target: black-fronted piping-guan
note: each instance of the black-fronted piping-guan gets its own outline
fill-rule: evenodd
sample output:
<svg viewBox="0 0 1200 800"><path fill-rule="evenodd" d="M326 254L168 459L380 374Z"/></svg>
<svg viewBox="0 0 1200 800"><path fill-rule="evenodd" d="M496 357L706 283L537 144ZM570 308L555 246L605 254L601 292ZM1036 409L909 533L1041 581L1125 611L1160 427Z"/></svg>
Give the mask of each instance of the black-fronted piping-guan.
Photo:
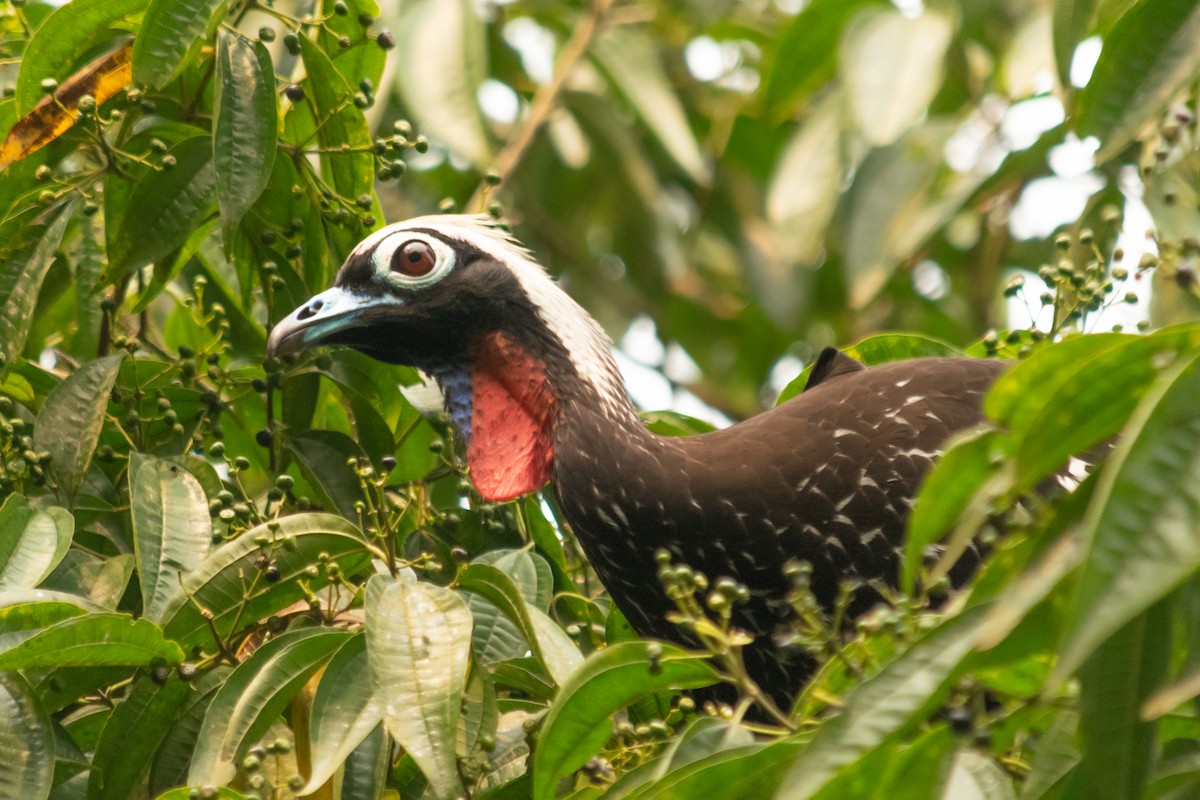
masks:
<svg viewBox="0 0 1200 800"><path fill-rule="evenodd" d="M606 589L642 636L678 641L681 633L666 618L672 607L658 580L657 550L710 577L729 576L749 588L750 600L739 608L733 621L756 637L743 654L750 674L778 701L795 692L814 667L807 654L774 648L771 635L789 619L784 564L793 559L811 563L811 589L822 604L831 605L843 579L895 582L906 521L919 485L950 434L980 421L982 396L1005 366L993 360L932 358L896 362L868 369L832 348L821 356L804 393L766 412L721 430L688 437L662 437L646 430L627 396L606 335L596 322L554 283L523 247L484 216L420 217L383 228L360 242L337 274L333 287L312 298L273 328L268 352L280 356L319 344L346 344L382 361L419 367L439 382L450 415L465 440L471 478L484 499L499 501L530 493L553 481L563 513ZM959 580L973 569L978 557L969 552L954 568Z"/></svg>

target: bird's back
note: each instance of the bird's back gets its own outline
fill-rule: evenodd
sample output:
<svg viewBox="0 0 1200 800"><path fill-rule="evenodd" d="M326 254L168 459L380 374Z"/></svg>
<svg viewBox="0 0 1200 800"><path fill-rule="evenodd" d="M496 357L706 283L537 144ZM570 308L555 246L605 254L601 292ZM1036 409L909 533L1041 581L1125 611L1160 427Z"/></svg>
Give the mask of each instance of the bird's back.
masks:
<svg viewBox="0 0 1200 800"><path fill-rule="evenodd" d="M652 440L631 449L619 441L594 443L587 450L592 469L576 471L560 463L554 478L566 512L590 560L617 603L641 634L677 640L678 633L665 617L672 606L656 585L654 554L660 548L712 579L728 575L748 587L752 595L737 621L755 634L758 643L746 653L748 664L768 683L795 689L813 666L803 656L770 653L770 637L787 619L785 563L795 560L812 564L812 588L818 600L830 607L843 580L864 581L850 613L861 612L880 599L866 581L895 583L906 522L921 481L952 433L980 422L982 397L1006 366L1001 362L972 359L917 359L865 369L833 371L784 404L731 427L698 436ZM975 557L970 553L952 574L960 580L975 569ZM607 461L613 469L596 469Z"/></svg>

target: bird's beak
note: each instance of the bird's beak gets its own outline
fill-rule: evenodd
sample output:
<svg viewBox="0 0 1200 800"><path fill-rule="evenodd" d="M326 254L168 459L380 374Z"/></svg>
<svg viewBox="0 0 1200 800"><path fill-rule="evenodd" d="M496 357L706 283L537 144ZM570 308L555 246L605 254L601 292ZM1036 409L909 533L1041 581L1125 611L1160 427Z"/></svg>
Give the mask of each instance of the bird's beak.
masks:
<svg viewBox="0 0 1200 800"><path fill-rule="evenodd" d="M340 287L333 287L311 298L278 323L271 332L267 344L267 357L277 357L297 353L320 342L335 333L367 323L362 318L366 311L380 305L399 303L397 299L386 295L377 297L355 294Z"/></svg>

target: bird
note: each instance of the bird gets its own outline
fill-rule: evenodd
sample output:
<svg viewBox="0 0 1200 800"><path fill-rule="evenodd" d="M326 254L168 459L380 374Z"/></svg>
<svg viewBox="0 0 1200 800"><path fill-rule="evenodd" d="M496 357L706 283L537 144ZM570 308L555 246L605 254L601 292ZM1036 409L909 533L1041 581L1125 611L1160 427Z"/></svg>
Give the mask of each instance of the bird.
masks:
<svg viewBox="0 0 1200 800"><path fill-rule="evenodd" d="M784 564L808 562L812 593L823 607L832 608L844 581L861 585L849 613L858 614L882 598L872 585L897 583L906 524L920 485L952 434L982 422L982 397L1007 366L1001 361L960 357L912 359L868 367L832 347L817 358L803 392L769 410L719 430L687 436L659 436L646 428L629 398L607 334L508 231L487 215L420 216L383 227L355 246L328 289L306 301L273 328L268 339L268 356L294 354L317 345L346 345L384 362L417 367L432 377L443 391L446 410L465 442L465 458L473 485L485 501L508 501L552 484L562 513L605 589L639 636L673 642L688 640L669 616L676 606L660 586L658 553L711 578L728 577L747 589L732 621L753 638L742 652L747 671L777 703L793 697L816 668L812 655L776 644L791 615ZM980 555L972 548L955 564L950 577L959 585L976 569Z"/></svg>

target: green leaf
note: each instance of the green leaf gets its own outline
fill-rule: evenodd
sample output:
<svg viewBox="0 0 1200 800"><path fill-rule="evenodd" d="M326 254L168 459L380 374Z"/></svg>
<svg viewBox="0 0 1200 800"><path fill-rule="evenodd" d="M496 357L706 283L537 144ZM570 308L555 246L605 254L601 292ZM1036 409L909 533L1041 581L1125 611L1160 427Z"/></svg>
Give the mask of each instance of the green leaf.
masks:
<svg viewBox="0 0 1200 800"><path fill-rule="evenodd" d="M956 755L944 789L944 797L965 800L1018 800L1012 779L993 759L979 752L963 748Z"/></svg>
<svg viewBox="0 0 1200 800"><path fill-rule="evenodd" d="M764 78L763 101L770 116L779 119L790 117L795 103L830 82L836 73L838 49L842 31L848 22L864 8L882 5L881 0L814 0L794 16L780 36Z"/></svg>
<svg viewBox="0 0 1200 800"><path fill-rule="evenodd" d="M531 605L505 573L496 567L478 562L468 566L458 574L457 583L460 588L479 595L501 611L516 627L534 655L557 684L561 685L583 661L578 650L562 630L539 609Z"/></svg>
<svg viewBox="0 0 1200 800"><path fill-rule="evenodd" d="M252 41L235 32L221 30L218 35L214 104L213 153L217 196L223 228L227 257L231 254L236 231L242 219L266 188L271 176L277 148L278 114L275 78L269 53L261 42Z"/></svg>
<svg viewBox="0 0 1200 800"><path fill-rule="evenodd" d="M287 437L285 445L296 457L306 478L318 493L322 506L333 509L348 519L357 519L358 515L354 505L362 500L362 487L354 468L347 465L350 458L364 458L365 454L359 444L341 431L314 430Z"/></svg>
<svg viewBox="0 0 1200 800"><path fill-rule="evenodd" d="M201 674L193 684L194 690L170 727L162 737L151 767L149 782L151 793L163 792L167 788L185 783L201 728L208 708L220 687L225 683L232 668L226 665L221 665Z"/></svg>
<svg viewBox="0 0 1200 800"><path fill-rule="evenodd" d="M766 213L783 248L783 256L790 270L797 263L807 266L817 266L824 257L827 229L835 211L844 179L841 120L843 96L833 91L816 105L788 140L776 163L767 192ZM770 290L760 295L765 305L772 291L786 291L787 284L796 285L799 281L789 279L781 286L777 280Z"/></svg>
<svg viewBox="0 0 1200 800"><path fill-rule="evenodd" d="M0 375L5 372L21 353L32 324L32 318L45 276L54 259L73 209L68 205L53 216L47 215L21 229L22 237L12 244L6 243L0 249L0 354L4 359L5 367L0 367Z"/></svg>
<svg viewBox="0 0 1200 800"><path fill-rule="evenodd" d="M932 357L951 357L962 356L961 352L948 343L924 335L904 333L887 333L867 337L850 346L840 349L848 356L870 366L906 359ZM806 385L815 364L815 359L779 394L777 405L801 393Z"/></svg>
<svg viewBox="0 0 1200 800"><path fill-rule="evenodd" d="M1200 567L1200 542L1194 534L1200 524L1200 414L1196 414L1195 399L1200 391L1200 357L1182 358L1149 387L1103 473L1084 521L1085 538L1089 542L1071 606L1058 661L1049 683L1053 686L1065 679L1106 639L1158 601Z"/></svg>
<svg viewBox="0 0 1200 800"><path fill-rule="evenodd" d="M1105 162L1125 147L1148 121L1157 116L1194 77L1200 66L1200 7L1190 0L1142 0L1120 18L1107 36L1088 85L1081 95L1076 130L1082 136L1095 135L1102 141L1096 157L1097 163Z"/></svg>
<svg viewBox="0 0 1200 800"><path fill-rule="evenodd" d="M608 26L603 28L593 43L589 53L599 68L605 73L616 92L630 105L641 122L655 138L663 150L692 181L702 185L708 182L710 175L680 98L660 63L656 43L652 38L629 26Z"/></svg>
<svg viewBox="0 0 1200 800"><path fill-rule="evenodd" d="M1140 796L1150 774L1157 742L1155 722L1142 720L1142 705L1166 677L1171 655L1171 616L1170 601L1158 603L1124 626L1098 648L1080 668L1079 718L1083 757L1080 768L1090 789L1089 796L1102 800L1127 800Z"/></svg>
<svg viewBox="0 0 1200 800"><path fill-rule="evenodd" d="M520 622L515 622L482 592L475 592L468 586L462 586L469 591L465 598L473 616L473 645L475 654L482 664L487 665L523 655L529 647L520 626ZM532 555L524 550L503 549L486 553L476 559L476 563L492 566L503 574L525 602L537 603L540 598L541 581ZM485 582L491 574L485 570L473 573ZM503 594L506 590L502 581L500 585L490 590ZM505 600L505 605L513 605L512 600Z"/></svg>
<svg viewBox="0 0 1200 800"><path fill-rule="evenodd" d="M51 790L55 763L55 738L50 718L35 698L29 685L21 675L11 672L0 672L0 796L7 798L35 800L48 797Z"/></svg>
<svg viewBox="0 0 1200 800"><path fill-rule="evenodd" d="M225 12L226 0L151 0L133 48L133 80L159 89L171 82L181 71L187 58L213 23Z"/></svg>
<svg viewBox="0 0 1200 800"><path fill-rule="evenodd" d="M407 572L397 582L377 575L368 582L365 601L368 652L372 685L383 705L385 725L398 744L410 754L426 776L435 797L449 800L464 794L456 763L456 733L469 661L471 638L471 615L463 598L451 590L418 581Z"/></svg>
<svg viewBox="0 0 1200 800"><path fill-rule="evenodd" d="M997 431L981 428L957 434L947 445L946 450L924 481L909 521L909 532L905 542L905 554L902 581L906 590L912 590L927 547L943 540L954 525L973 535L991 512L993 501L1011 488L1012 479L1008 471L998 469L996 456L1003 453L1001 436ZM957 560L952 556L947 561Z"/></svg>
<svg viewBox="0 0 1200 800"><path fill-rule="evenodd" d="M134 620L128 615L116 613L94 613L62 620L0 655L0 670L25 669L37 667L145 666L159 659L172 666L183 662L184 653L177 644L164 638L162 631L148 620Z"/></svg>
<svg viewBox="0 0 1200 800"><path fill-rule="evenodd" d="M824 722L783 783L779 795L802 800L812 796L845 768L859 760L874 748L892 740L936 701L961 663L975 646L986 606L980 604L944 622L924 636L877 674L858 685L846 696L844 706L835 718Z"/></svg>
<svg viewBox="0 0 1200 800"><path fill-rule="evenodd" d="M365 194L372 199L372 207L377 208L378 199L375 194L374 156L371 151L373 140L363 112L353 104L354 89L346 82L325 53L309 37L301 35L301 51L308 78L303 84L312 108L302 108L305 113L316 114L316 138L325 151L321 154L322 172L327 175L336 191L343 197L353 199ZM357 226L348 229L330 228L346 252L336 253L338 259L345 257L364 232ZM423 80L430 80L432 72L423 74ZM339 152L344 145L350 147L350 152ZM302 110L293 108L292 114Z"/></svg>
<svg viewBox="0 0 1200 800"><path fill-rule="evenodd" d="M1013 436L1016 440L1016 489L1027 492L1048 475L1065 466L1072 455L1084 455L1087 449L1122 430L1140 400L1178 353L1194 353L1200 350L1200 328L1192 326L1165 330L1150 336L1130 338L1115 348L1106 348L1074 370L1064 370L1064 375L1041 386L1027 384L1030 393L1043 402L1042 412L1031 416L1028 428L1022 430L1012 423Z"/></svg>
<svg viewBox="0 0 1200 800"><path fill-rule="evenodd" d="M478 170L486 168L492 160L493 153L477 99L477 92L487 73L487 39L481 20L468 0L405 0L400 5L395 27L397 46L395 50L397 86L405 105L419 125Z"/></svg>
<svg viewBox="0 0 1200 800"><path fill-rule="evenodd" d="M329 662L316 688L310 712L310 743L311 761L308 783L297 793L302 796L313 793L328 780L350 755L379 726L383 713L375 698L372 688L365 635L356 635L346 641Z"/></svg>
<svg viewBox="0 0 1200 800"><path fill-rule="evenodd" d="M130 490L134 553L143 602L143 615L154 622L161 622L169 600L178 590L180 578L189 574L203 562L211 547L212 527L207 497L198 480L178 464L137 453L130 453Z"/></svg>
<svg viewBox="0 0 1200 800"><path fill-rule="evenodd" d="M240 759L247 747L263 735L300 689L338 650L352 634L341 630L322 628L303 628L287 632L266 643L233 670L208 707L188 777L188 783L194 785L219 785L231 782L236 776Z"/></svg>
<svg viewBox="0 0 1200 800"><path fill-rule="evenodd" d="M1076 731L1079 720L1079 714L1073 709L1064 709L1057 712L1052 721L1040 738L1038 745L1029 764L1030 768L1023 787L1022 800L1039 800L1048 796L1079 763L1080 752L1076 742Z"/></svg>
<svg viewBox="0 0 1200 800"><path fill-rule="evenodd" d="M390 756L391 741L381 723L347 757L342 774L340 800L379 800L386 795L388 760Z"/></svg>
<svg viewBox="0 0 1200 800"><path fill-rule="evenodd" d="M704 796L707 800L736 800L771 797L798 753L804 747L802 742L786 739L763 746L756 744L722 751L672 770L640 791L629 796L638 800L687 800Z"/></svg>
<svg viewBox="0 0 1200 800"><path fill-rule="evenodd" d="M43 589L49 589L75 596L82 602L89 602L99 608L107 610L115 610L128 585L134 569L134 559L131 553L100 558L80 549L70 549L60 564L39 586Z"/></svg>
<svg viewBox="0 0 1200 800"><path fill-rule="evenodd" d="M553 797L559 780L585 763L596 754L612 734L611 715L643 696L662 690L699 688L718 682L717 674L705 658L671 646L637 641L610 646L590 656L562 687L544 720L533 762L533 797L537 800L548 800ZM660 649L656 667L652 669L649 651L651 647Z"/></svg>
<svg viewBox="0 0 1200 800"><path fill-rule="evenodd" d="M329 563L338 563L344 575L353 575L369 561L369 551L357 528L339 517L320 513L302 513L281 518L274 530L264 524L219 547L198 568L185 578L163 611L164 629L168 636L186 647L212 644L212 629L224 638L308 596L329 584L328 572L322 567L312 576L308 571L309 566L321 563L319 555L325 553ZM270 557L278 570L278 581L267 581L256 562L264 549L253 541L261 535L280 543L289 537L295 537L295 549L271 545Z"/></svg>
<svg viewBox="0 0 1200 800"><path fill-rule="evenodd" d="M149 676L143 676L135 684L124 700L116 706L105 725L95 749L88 785L88 800L123 800L135 796L154 755L184 702L192 690L189 684L177 678L170 679L163 685L156 684Z"/></svg>
<svg viewBox="0 0 1200 800"><path fill-rule="evenodd" d="M0 591L36 587L63 559L71 543L74 532L74 519L70 513L59 507L40 509L31 508L23 496L12 494L0 506Z"/></svg>
<svg viewBox="0 0 1200 800"><path fill-rule="evenodd" d="M206 135L184 139L168 152L177 162L170 170L146 172L131 189L119 224L118 233L109 252L109 266L105 277L108 282L115 283L134 270L167 257L184 244L195 230L202 225L212 212L215 196L215 176L212 139Z"/></svg>
<svg viewBox="0 0 1200 800"><path fill-rule="evenodd" d="M1065 88L1071 87L1070 70L1078 43L1087 35L1091 28L1098 0L1056 0L1053 5L1053 42L1055 61L1060 85Z"/></svg>
<svg viewBox="0 0 1200 800"><path fill-rule="evenodd" d="M22 55L15 90L17 112L21 115L28 113L45 96L40 83L47 78L55 78L61 83L67 79L75 62L95 44L98 34L115 27L122 27L137 20L148 5L150 0L74 0L57 8L43 21L27 44Z"/></svg>
<svg viewBox="0 0 1200 800"><path fill-rule="evenodd" d="M908 16L893 8L882 7L866 10L856 15L843 32L840 49L840 73L852 118L860 134L869 144L877 147L891 144L924 115L942 83L943 63L955 29L954 21L946 14L928 9L918 16Z"/></svg>
<svg viewBox="0 0 1200 800"><path fill-rule="evenodd" d="M92 606L81 599L46 591L19 591L0 594L0 651L8 650L46 628L60 621L102 609Z"/></svg>
<svg viewBox="0 0 1200 800"><path fill-rule="evenodd" d="M87 362L56 387L46 399L39 414L33 437L35 450L50 452L49 474L71 503L84 479L103 426L110 393L115 382L124 353Z"/></svg>
<svg viewBox="0 0 1200 800"><path fill-rule="evenodd" d="M372 30L359 21L363 14L378 20L381 13L376 0L348 0L347 5L349 14L340 15L335 12L335 0L322 0L321 7L325 20L318 34L317 42L329 56L338 71L350 86L359 86L362 80L369 80L374 87L380 87L387 56L385 51L376 44ZM342 47L338 39L343 36L351 41L351 47Z"/></svg>

